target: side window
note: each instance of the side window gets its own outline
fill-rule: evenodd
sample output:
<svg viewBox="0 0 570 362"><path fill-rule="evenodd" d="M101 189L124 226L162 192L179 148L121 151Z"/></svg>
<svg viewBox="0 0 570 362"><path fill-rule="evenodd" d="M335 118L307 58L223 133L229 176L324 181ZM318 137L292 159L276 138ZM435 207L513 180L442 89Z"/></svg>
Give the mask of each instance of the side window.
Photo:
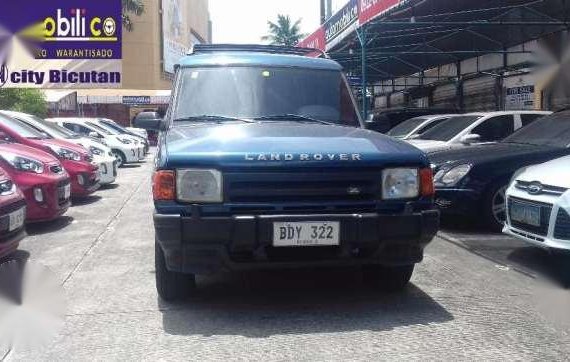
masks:
<svg viewBox="0 0 570 362"><path fill-rule="evenodd" d="M423 127L418 131L417 130L417 134L422 134L432 128L436 126L444 121L448 120L450 118L444 118L437 120Z"/></svg>
<svg viewBox="0 0 570 362"><path fill-rule="evenodd" d="M541 114L522 114L520 115L522 122L522 127L524 127L528 125L533 122L539 118L545 116Z"/></svg>
<svg viewBox="0 0 570 362"><path fill-rule="evenodd" d="M512 115L505 115L491 118L485 121L481 124L473 129L471 133L473 134L477 134L481 136L481 142L492 142L501 140L508 136L514 132L514 119Z"/></svg>
<svg viewBox="0 0 570 362"><path fill-rule="evenodd" d="M62 123L63 127L64 127L70 130L70 131L77 132L77 131L74 124L69 123L65 122Z"/></svg>

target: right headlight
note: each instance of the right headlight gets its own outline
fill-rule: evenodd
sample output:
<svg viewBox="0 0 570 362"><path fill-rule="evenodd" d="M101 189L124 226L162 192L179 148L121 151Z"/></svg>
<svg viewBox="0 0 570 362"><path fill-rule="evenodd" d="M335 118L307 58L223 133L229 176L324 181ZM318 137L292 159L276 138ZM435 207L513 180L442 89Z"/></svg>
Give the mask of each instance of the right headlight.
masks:
<svg viewBox="0 0 570 362"><path fill-rule="evenodd" d="M472 167L472 165L468 164L464 164L462 165L456 166L450 169L443 169L438 172L435 176L435 181L436 185L449 186L454 186L460 181L468 174Z"/></svg>
<svg viewBox="0 0 570 362"><path fill-rule="evenodd" d="M43 164L39 161L19 156L12 154L6 154L2 156L11 166L20 171L31 172L39 174L43 173L44 169Z"/></svg>
<svg viewBox="0 0 570 362"><path fill-rule="evenodd" d="M0 196L5 196L13 194L15 191L15 184L10 180L0 180Z"/></svg>
<svg viewBox="0 0 570 362"><path fill-rule="evenodd" d="M176 182L177 194L177 200L184 202L211 203L222 202L223 200L222 189L222 175L220 171L211 169L180 169L176 171L177 178Z"/></svg>
<svg viewBox="0 0 570 362"><path fill-rule="evenodd" d="M89 149L90 152L94 155L96 155L101 156L105 154L104 150L101 149L94 146L90 146Z"/></svg>
<svg viewBox="0 0 570 362"><path fill-rule="evenodd" d="M392 169L385 169L382 173L382 197L384 200L397 199L411 199L419 196L420 190L419 170L416 168L394 168Z"/></svg>

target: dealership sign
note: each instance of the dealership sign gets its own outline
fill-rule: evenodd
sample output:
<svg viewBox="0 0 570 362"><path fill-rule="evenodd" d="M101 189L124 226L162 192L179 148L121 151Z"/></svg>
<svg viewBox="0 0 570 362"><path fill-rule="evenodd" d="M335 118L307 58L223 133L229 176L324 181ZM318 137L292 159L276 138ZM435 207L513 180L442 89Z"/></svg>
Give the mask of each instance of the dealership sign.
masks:
<svg viewBox="0 0 570 362"><path fill-rule="evenodd" d="M349 28L353 24L355 23L358 18L358 0L350 0L340 11L331 16L325 24L325 39L327 43L328 43Z"/></svg>
<svg viewBox="0 0 570 362"><path fill-rule="evenodd" d="M382 15L396 6L400 5L401 0L359 0L359 14L358 16L360 25L364 24L376 17Z"/></svg>

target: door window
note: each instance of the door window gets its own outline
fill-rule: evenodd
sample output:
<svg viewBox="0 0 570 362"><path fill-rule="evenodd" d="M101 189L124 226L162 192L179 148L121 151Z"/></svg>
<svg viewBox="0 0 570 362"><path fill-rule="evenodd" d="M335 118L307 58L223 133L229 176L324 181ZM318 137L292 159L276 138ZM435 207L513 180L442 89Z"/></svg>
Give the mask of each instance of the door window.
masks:
<svg viewBox="0 0 570 362"><path fill-rule="evenodd" d="M544 116L545 115L539 114L522 114L520 115L522 122L522 127L524 127L535 121L537 119Z"/></svg>
<svg viewBox="0 0 570 362"><path fill-rule="evenodd" d="M493 117L485 121L481 124L473 129L471 133L473 134L477 134L481 137L480 142L491 142L500 141L514 132L514 119L512 115L505 115L501 116Z"/></svg>

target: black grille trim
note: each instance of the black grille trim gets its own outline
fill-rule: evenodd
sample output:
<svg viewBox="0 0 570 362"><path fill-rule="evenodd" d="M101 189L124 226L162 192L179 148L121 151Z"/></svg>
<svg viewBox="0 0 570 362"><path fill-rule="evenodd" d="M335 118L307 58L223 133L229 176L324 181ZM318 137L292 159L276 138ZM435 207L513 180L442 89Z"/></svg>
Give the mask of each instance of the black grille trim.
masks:
<svg viewBox="0 0 570 362"><path fill-rule="evenodd" d="M564 209L560 208L558 212L554 232L554 238L559 239L566 240L570 240L570 216Z"/></svg>

